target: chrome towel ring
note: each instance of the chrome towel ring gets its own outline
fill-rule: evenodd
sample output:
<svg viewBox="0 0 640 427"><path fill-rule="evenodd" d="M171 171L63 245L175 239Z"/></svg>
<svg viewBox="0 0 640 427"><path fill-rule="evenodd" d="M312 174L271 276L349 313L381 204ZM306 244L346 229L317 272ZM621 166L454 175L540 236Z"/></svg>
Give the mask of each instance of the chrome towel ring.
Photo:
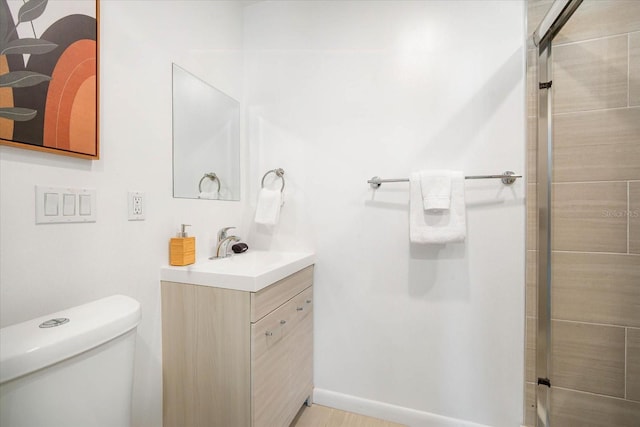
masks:
<svg viewBox="0 0 640 427"><path fill-rule="evenodd" d="M273 173L282 180L281 192L283 192L285 185L284 174L284 170L281 168L276 168L278 169L273 169L268 171L263 175L261 183L261 187L264 188L265 184L265 178L271 173Z"/></svg>
<svg viewBox="0 0 640 427"><path fill-rule="evenodd" d="M200 193L202 193L202 185L203 181L207 178L211 180L212 181L217 182L217 192L219 192L221 188L221 185L220 180L215 173L205 173L204 175L199 182L198 187Z"/></svg>

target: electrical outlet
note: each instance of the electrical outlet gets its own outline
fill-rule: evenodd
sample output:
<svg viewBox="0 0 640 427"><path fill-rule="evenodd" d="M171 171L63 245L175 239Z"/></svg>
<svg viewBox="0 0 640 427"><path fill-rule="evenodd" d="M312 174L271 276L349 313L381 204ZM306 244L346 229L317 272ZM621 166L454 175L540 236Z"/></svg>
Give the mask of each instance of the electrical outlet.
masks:
<svg viewBox="0 0 640 427"><path fill-rule="evenodd" d="M128 221L145 220L145 208L144 193L142 192L128 191Z"/></svg>

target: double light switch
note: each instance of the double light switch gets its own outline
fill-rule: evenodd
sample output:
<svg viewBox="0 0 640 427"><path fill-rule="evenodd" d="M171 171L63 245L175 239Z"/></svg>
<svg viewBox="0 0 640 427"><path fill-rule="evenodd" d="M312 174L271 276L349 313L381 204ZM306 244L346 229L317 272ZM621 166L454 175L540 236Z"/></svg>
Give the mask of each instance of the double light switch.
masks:
<svg viewBox="0 0 640 427"><path fill-rule="evenodd" d="M62 223L85 222L96 222L96 190L92 189L66 188L61 188L40 186L36 186L36 223Z"/></svg>

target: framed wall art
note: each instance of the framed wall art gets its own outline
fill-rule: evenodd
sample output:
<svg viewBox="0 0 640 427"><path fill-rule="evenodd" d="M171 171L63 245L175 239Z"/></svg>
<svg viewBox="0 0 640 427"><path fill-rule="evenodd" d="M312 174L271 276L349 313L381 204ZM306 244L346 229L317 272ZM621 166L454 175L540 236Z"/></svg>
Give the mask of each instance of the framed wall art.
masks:
<svg viewBox="0 0 640 427"><path fill-rule="evenodd" d="M0 144L90 159L99 159L98 104L99 85L98 72L99 0L68 1L44 0L0 0Z"/></svg>

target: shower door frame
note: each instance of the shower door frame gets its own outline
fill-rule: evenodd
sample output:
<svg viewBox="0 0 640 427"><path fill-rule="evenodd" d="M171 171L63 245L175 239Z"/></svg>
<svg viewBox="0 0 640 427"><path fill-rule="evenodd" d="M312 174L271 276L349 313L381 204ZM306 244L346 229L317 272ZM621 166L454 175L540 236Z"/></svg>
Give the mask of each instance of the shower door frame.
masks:
<svg viewBox="0 0 640 427"><path fill-rule="evenodd" d="M531 37L538 50L537 63L538 106L537 117L537 213L537 299L536 370L537 385L536 390L536 427L550 427L551 383L550 377L551 365L551 295L552 277L551 273L552 261L552 217L551 206L552 202L553 144L552 41L584 0L556 0L538 26Z"/></svg>

